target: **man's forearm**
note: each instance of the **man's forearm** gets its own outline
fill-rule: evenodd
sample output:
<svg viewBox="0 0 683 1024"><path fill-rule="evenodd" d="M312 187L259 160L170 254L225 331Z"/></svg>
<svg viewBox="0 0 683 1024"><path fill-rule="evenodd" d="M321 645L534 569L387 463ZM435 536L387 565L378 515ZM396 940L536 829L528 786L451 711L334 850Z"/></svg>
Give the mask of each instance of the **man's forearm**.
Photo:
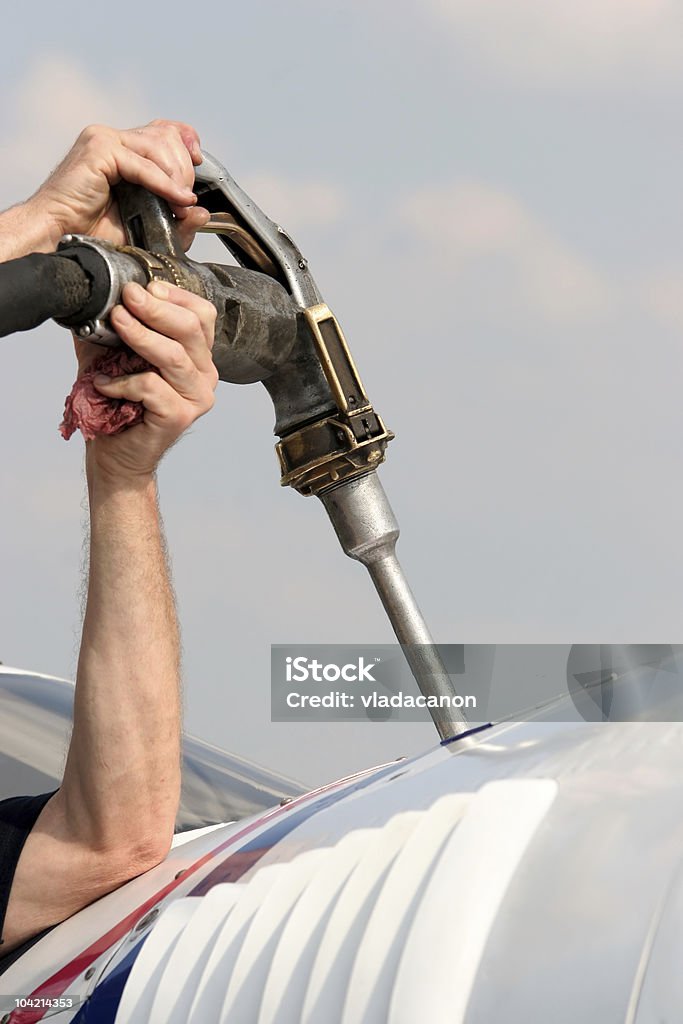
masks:
<svg viewBox="0 0 683 1024"><path fill-rule="evenodd" d="M71 814L78 817L91 845L120 845L122 832L130 836L132 828L140 846L168 843L172 834L180 790L180 682L178 629L158 510L155 480L146 476L126 481L101 474L90 457L87 461L91 527L88 595L77 676L73 733L62 790Z"/></svg>
<svg viewBox="0 0 683 1024"><path fill-rule="evenodd" d="M0 213L0 262L18 258L33 252L50 252L55 249L58 239L58 232L44 212L40 211L34 204L34 200L29 200Z"/></svg>

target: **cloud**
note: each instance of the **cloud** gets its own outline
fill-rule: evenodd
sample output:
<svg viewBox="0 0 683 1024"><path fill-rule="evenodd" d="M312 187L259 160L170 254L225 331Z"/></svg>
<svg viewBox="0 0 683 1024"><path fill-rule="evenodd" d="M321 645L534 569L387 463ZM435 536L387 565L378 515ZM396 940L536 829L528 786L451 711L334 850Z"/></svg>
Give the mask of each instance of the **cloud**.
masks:
<svg viewBox="0 0 683 1024"><path fill-rule="evenodd" d="M516 302L554 322L571 322L584 317L593 317L606 309L610 299L610 287L600 273L554 235L514 196L479 182L460 182L456 184L419 189L401 201L399 218L427 248L436 267L451 276L454 283L476 276L491 296L498 289L511 289Z"/></svg>
<svg viewBox="0 0 683 1024"><path fill-rule="evenodd" d="M294 181L270 174L258 173L246 177L245 188L263 210L286 229L294 234L301 228L316 227L328 227L338 222L347 208L346 196L341 188L331 183L313 180Z"/></svg>
<svg viewBox="0 0 683 1024"><path fill-rule="evenodd" d="M544 0L436 0L430 0L431 10L453 30L462 47L461 54L465 60L485 67L489 72L519 84L589 86L616 81L624 85L631 73L639 89L680 76L683 56L683 8L674 0L576 0L572 3L549 2ZM635 77L647 73L648 79Z"/></svg>
<svg viewBox="0 0 683 1024"><path fill-rule="evenodd" d="M84 69L61 55L53 55L34 62L15 86L5 105L2 186L3 200L13 202L25 197L46 177L50 170L66 152L80 131L90 123L103 123L124 127L147 121L146 106L136 86L126 77L103 85Z"/></svg>
<svg viewBox="0 0 683 1024"><path fill-rule="evenodd" d="M677 332L683 331L683 267L662 269L648 276L642 283L641 292L645 309L656 318L659 323Z"/></svg>

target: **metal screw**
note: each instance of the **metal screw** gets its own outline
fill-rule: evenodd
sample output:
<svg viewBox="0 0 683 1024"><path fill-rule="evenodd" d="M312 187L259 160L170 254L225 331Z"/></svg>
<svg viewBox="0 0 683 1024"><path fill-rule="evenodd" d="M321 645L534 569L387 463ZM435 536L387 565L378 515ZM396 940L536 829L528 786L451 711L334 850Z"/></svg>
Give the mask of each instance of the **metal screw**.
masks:
<svg viewBox="0 0 683 1024"><path fill-rule="evenodd" d="M73 242L74 238L72 234L65 234L61 240L64 244L70 244Z"/></svg>
<svg viewBox="0 0 683 1024"><path fill-rule="evenodd" d="M154 908L140 920L135 929L136 934L140 932L149 926L159 914L159 908Z"/></svg>
<svg viewBox="0 0 683 1024"><path fill-rule="evenodd" d="M90 336L92 333L92 328L90 324L86 324L79 328L78 333L79 337L83 337L84 338Z"/></svg>
<svg viewBox="0 0 683 1024"><path fill-rule="evenodd" d="M86 981L90 979L94 976L96 969L94 966L89 968L88 969L85 973L84 977Z"/></svg>
<svg viewBox="0 0 683 1024"><path fill-rule="evenodd" d="M307 261L303 258L298 260L298 266L301 270L305 269L307 265Z"/></svg>
<svg viewBox="0 0 683 1024"><path fill-rule="evenodd" d="M174 879L176 880L180 878L185 872L186 869L181 869L175 874Z"/></svg>
<svg viewBox="0 0 683 1024"><path fill-rule="evenodd" d="M290 803L292 802L292 798L288 796L282 798L280 802L280 806L285 806Z"/></svg>

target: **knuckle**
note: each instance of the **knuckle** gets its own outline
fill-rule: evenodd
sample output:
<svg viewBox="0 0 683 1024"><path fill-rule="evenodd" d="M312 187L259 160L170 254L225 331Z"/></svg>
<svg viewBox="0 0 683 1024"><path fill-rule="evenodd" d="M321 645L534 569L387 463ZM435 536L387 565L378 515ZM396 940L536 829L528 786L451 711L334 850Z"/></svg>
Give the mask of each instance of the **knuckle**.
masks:
<svg viewBox="0 0 683 1024"><path fill-rule="evenodd" d="M196 417L193 410L186 407L186 403L183 403L183 406L179 408L173 418L173 422L176 429L180 432L185 431L194 421Z"/></svg>
<svg viewBox="0 0 683 1024"><path fill-rule="evenodd" d="M128 337L138 343L142 342L147 339L149 332L147 328L133 315L131 315L125 324L125 330Z"/></svg>
<svg viewBox="0 0 683 1024"><path fill-rule="evenodd" d="M204 385L198 395L197 404L201 411L200 416L212 409L215 403L215 393L213 388Z"/></svg>
<svg viewBox="0 0 683 1024"><path fill-rule="evenodd" d="M168 159L167 155L163 156L157 151L155 158L155 161L160 170L169 178L174 178L174 169L170 159Z"/></svg>
<svg viewBox="0 0 683 1024"><path fill-rule="evenodd" d="M91 145L100 141L111 131L107 126L98 123L94 123L85 127L80 134L79 139L87 145Z"/></svg>
<svg viewBox="0 0 683 1024"><path fill-rule="evenodd" d="M154 119L148 127L152 128L158 137L169 142L177 138L178 132L177 128L174 122L164 119Z"/></svg>
<svg viewBox="0 0 683 1024"><path fill-rule="evenodd" d="M137 374L137 382L139 394L142 401L150 399L158 390L159 378L155 372L149 371Z"/></svg>
<svg viewBox="0 0 683 1024"><path fill-rule="evenodd" d="M186 341L194 339L197 333L201 331L201 323L195 311L188 306L178 304L174 311L174 317L178 333Z"/></svg>
<svg viewBox="0 0 683 1024"><path fill-rule="evenodd" d="M204 322L202 317L196 313L193 318L193 331L196 336L204 342Z"/></svg>
<svg viewBox="0 0 683 1024"><path fill-rule="evenodd" d="M193 310L197 317L200 326L206 326L213 329L217 318L217 310L213 303L203 297L197 296L193 296Z"/></svg>
<svg viewBox="0 0 683 1024"><path fill-rule="evenodd" d="M177 314L179 323L182 327L183 332L189 335L194 335L202 327L198 316L193 309L186 307L179 306Z"/></svg>
<svg viewBox="0 0 683 1024"><path fill-rule="evenodd" d="M183 348L179 343L170 350L166 359L166 363L169 370L172 371L179 372L185 369L187 362L187 356Z"/></svg>

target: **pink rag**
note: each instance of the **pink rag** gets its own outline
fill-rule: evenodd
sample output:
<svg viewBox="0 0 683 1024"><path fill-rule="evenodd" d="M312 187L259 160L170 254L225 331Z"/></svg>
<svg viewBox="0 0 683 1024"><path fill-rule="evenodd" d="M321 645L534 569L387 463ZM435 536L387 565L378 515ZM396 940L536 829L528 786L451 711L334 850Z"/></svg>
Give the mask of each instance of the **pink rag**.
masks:
<svg viewBox="0 0 683 1024"><path fill-rule="evenodd" d="M91 440L98 435L111 435L121 432L142 421L144 410L143 403L107 397L96 390L92 381L99 372L114 377L148 371L159 372L143 358L125 346L96 358L92 365L76 380L65 403L64 419L58 428L64 439L68 440L76 430L80 429L85 440Z"/></svg>

